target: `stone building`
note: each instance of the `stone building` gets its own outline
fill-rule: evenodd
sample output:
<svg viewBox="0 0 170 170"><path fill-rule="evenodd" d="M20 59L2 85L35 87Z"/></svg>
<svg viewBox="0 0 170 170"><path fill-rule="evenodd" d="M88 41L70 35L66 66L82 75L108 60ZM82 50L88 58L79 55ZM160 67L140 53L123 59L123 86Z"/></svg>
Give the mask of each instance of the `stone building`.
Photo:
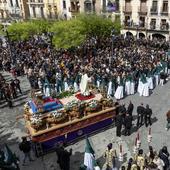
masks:
<svg viewBox="0 0 170 170"><path fill-rule="evenodd" d="M165 40L169 40L170 32L169 24L170 18L170 10L169 5L170 7L170 1L168 0L120 0L120 10L121 22L123 27L122 32L122 34L131 35L133 35L137 37L146 37L151 39L154 37L161 37L167 39Z"/></svg>

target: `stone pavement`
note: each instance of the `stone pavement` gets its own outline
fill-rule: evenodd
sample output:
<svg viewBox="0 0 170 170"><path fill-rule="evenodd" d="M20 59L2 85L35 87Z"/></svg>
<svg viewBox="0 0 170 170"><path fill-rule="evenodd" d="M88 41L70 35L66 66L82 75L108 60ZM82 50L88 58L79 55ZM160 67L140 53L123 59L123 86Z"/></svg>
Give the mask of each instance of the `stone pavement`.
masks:
<svg viewBox="0 0 170 170"><path fill-rule="evenodd" d="M170 152L170 135L169 131L165 131L166 119L165 113L170 109L170 99L169 101L170 93L170 81L162 87L159 86L154 89L150 97L141 97L137 94L129 96L119 102L127 104L131 100L135 107L133 114L136 115L136 108L141 102L145 104L143 105L149 104L153 111L152 120L153 123L152 128L152 134L153 138L151 144L153 148L159 150L163 145L167 145ZM20 156L21 160L23 155L18 150L18 145L16 144L20 137L25 134L24 121L23 119L16 120L16 117L22 116L23 110L23 104L28 100L29 96L29 85L27 79L24 77L20 77L22 90L23 90L23 95L19 96L19 98L14 100L14 106L17 106L12 109L8 109L4 103L0 103L0 147L5 143L9 143L14 151ZM93 135L89 137L89 138L96 153L96 158L102 166L104 162L104 160L102 155L108 143L113 142L113 147L119 151L119 143L120 139L115 136L115 127L110 127L110 128L99 133ZM51 153L40 158L35 158L35 161L22 168L20 169L31 170L60 170L56 163L57 159L55 153ZM85 146L85 140L83 139L72 145L67 148L73 148L73 155L71 158L71 170L78 170L78 166L83 163L83 159ZM122 136L123 152L128 159L130 157L133 150L134 141L137 134L137 130L134 126L132 135L128 137ZM148 128L143 127L139 129L140 136L141 142L142 142L141 146L147 153L148 149L148 145L147 138ZM9 81L12 77L7 73L3 73ZM136 119L133 123L136 124Z"/></svg>

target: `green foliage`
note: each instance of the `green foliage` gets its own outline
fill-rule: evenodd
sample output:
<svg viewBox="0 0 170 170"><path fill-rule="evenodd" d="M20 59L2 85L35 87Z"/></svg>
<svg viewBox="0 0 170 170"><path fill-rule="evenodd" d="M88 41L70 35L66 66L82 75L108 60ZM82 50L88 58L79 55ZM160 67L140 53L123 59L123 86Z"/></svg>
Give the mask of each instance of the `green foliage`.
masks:
<svg viewBox="0 0 170 170"><path fill-rule="evenodd" d="M81 15L79 18L80 22L81 20L83 24L86 29L85 32L86 30L85 34L89 36L95 36L99 38L102 37L106 37L110 36L111 30L113 30L114 26L113 21L112 23L111 19L102 17L103 16L91 15Z"/></svg>
<svg viewBox="0 0 170 170"><path fill-rule="evenodd" d="M0 35L5 35L4 31L4 27L1 23L0 25Z"/></svg>
<svg viewBox="0 0 170 170"><path fill-rule="evenodd" d="M38 29L37 32L41 34L41 33L46 32L48 32L49 29L53 24L54 23L46 20L31 20L30 22L34 24L37 28Z"/></svg>
<svg viewBox="0 0 170 170"><path fill-rule="evenodd" d="M74 19L71 20L67 21L61 21L54 23L50 30L50 31L54 33L53 42L54 46L58 48L62 48L67 49L73 47L78 46L85 41L85 36L84 31L85 33L85 27L84 29L83 24L80 20Z"/></svg>
<svg viewBox="0 0 170 170"><path fill-rule="evenodd" d="M11 36L12 33L11 39L14 40L25 40L29 39L29 37L36 34L40 34L44 32L53 32L54 34L52 41L56 48L62 48L67 49L73 47L79 46L80 45L85 41L86 37L89 37L94 36L99 38L108 37L110 36L113 29L114 27L116 35L120 33L121 24L120 26L120 18L116 17L114 24L109 18L103 18L102 16L92 15L81 15L74 19L67 21L60 21L50 22L46 20L32 20L25 22L13 23L12 25L8 26L8 31Z"/></svg>
<svg viewBox="0 0 170 170"><path fill-rule="evenodd" d="M60 94L56 97L60 99L72 96L74 93L73 91L64 91L60 93Z"/></svg>
<svg viewBox="0 0 170 170"><path fill-rule="evenodd" d="M8 26L7 31L8 29L9 34L13 36L9 37L13 40L26 40L31 36L36 34L40 34L44 32L47 32L49 27L49 23L47 21L43 20L30 20L32 21L25 22L13 23L12 25Z"/></svg>
<svg viewBox="0 0 170 170"><path fill-rule="evenodd" d="M121 26L120 16L118 14L115 18L114 25L115 34L120 34Z"/></svg>

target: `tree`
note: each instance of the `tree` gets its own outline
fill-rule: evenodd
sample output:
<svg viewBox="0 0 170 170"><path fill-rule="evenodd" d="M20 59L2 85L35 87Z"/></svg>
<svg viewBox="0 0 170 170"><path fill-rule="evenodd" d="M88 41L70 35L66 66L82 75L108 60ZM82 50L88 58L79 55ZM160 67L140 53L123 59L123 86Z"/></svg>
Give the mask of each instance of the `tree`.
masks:
<svg viewBox="0 0 170 170"><path fill-rule="evenodd" d="M54 33L53 40L53 44L54 44L56 48L62 48L67 49L73 47L78 46L84 42L86 36L85 33L85 27L83 27L83 22L77 19L73 19L68 21L63 21L55 22L51 28L50 31Z"/></svg>
<svg viewBox="0 0 170 170"><path fill-rule="evenodd" d="M113 26L114 25L115 34L120 34L121 26L120 16L118 14L117 16L116 14L115 19Z"/></svg>
<svg viewBox="0 0 170 170"><path fill-rule="evenodd" d="M48 22L44 20L33 20L26 22L20 22L11 24L13 25L8 26L7 31L8 29L9 34L12 34L11 39L14 40L26 40L30 38L28 37L38 34L42 34L43 32L47 32L49 28L50 25L49 22Z"/></svg>
<svg viewBox="0 0 170 170"><path fill-rule="evenodd" d="M102 17L103 16L93 15L81 15L79 18L79 20L83 22L84 26L86 29L85 31L86 35L91 36L95 36L99 38L106 37L110 36L111 30L113 30L114 26L113 21L112 23L111 19Z"/></svg>

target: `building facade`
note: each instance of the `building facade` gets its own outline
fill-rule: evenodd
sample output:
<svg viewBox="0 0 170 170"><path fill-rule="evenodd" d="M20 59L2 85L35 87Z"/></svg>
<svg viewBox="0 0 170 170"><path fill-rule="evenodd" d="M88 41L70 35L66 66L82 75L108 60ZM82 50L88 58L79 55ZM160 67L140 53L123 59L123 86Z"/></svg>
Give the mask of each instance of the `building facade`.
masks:
<svg viewBox="0 0 170 170"><path fill-rule="evenodd" d="M68 19L76 17L78 14L83 13L89 13L106 14L106 13L110 15L113 11L117 11L119 4L119 0L28 0L28 5L30 13L30 18L37 18L56 19Z"/></svg>
<svg viewBox="0 0 170 170"><path fill-rule="evenodd" d="M2 22L6 20L18 20L22 17L21 16L20 1L18 0L0 0L0 19Z"/></svg>
<svg viewBox="0 0 170 170"><path fill-rule="evenodd" d="M121 23L123 27L122 32L122 34L131 35L138 37L146 37L151 39L155 37L159 37L166 38L166 40L169 40L170 34L169 22L170 20L170 10L169 5L170 7L170 1L168 0L120 0L120 9Z"/></svg>

